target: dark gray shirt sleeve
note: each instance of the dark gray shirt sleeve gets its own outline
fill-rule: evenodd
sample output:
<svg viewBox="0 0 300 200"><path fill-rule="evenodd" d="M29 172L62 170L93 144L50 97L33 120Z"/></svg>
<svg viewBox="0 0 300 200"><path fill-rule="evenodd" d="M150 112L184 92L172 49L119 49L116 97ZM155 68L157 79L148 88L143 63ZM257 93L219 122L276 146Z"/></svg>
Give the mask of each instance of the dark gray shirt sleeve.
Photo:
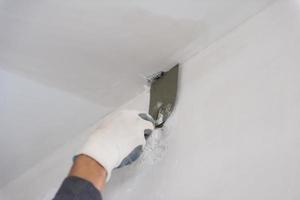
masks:
<svg viewBox="0 0 300 200"><path fill-rule="evenodd" d="M102 200L102 197L100 192L96 189L92 183L83 179L78 177L70 176L65 179L57 193L53 200Z"/></svg>

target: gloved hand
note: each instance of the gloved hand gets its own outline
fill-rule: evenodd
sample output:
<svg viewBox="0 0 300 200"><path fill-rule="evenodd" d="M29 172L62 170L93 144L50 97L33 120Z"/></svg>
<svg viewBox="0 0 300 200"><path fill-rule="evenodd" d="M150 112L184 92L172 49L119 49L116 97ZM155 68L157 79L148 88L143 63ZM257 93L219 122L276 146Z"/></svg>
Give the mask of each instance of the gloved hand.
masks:
<svg viewBox="0 0 300 200"><path fill-rule="evenodd" d="M140 112L131 110L124 110L122 111L118 111L110 115L103 120L92 135L88 139L81 150L78 155L83 154L89 156L95 160L105 168L107 172L107 176L106 181L110 180L111 173L113 169L130 163L138 157L140 152L145 144L146 143L144 135L145 130L149 133L154 127L153 123L149 121L142 119L140 115Z"/></svg>

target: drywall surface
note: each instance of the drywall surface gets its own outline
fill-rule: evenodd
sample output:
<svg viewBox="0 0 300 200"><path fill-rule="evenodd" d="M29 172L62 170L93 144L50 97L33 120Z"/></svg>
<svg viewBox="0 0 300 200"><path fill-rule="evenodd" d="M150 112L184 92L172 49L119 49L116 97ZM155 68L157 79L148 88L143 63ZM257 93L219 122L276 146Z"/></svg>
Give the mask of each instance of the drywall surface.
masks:
<svg viewBox="0 0 300 200"><path fill-rule="evenodd" d="M144 76L175 64L187 46L197 39L197 48L203 48L237 25L275 0L229 0L225 1L215 0L205 1L181 0L174 2L169 0L151 1L140 0L104 1L91 0L87 1L77 0L1 0L0 5L0 64L7 69L56 88L70 92L101 105L110 106L119 106L135 96L143 90Z"/></svg>
<svg viewBox="0 0 300 200"><path fill-rule="evenodd" d="M52 88L47 87L35 82L3 70L0 70L0 156L1 160L0 169L0 186L17 177L45 157L52 153L54 149L64 144L75 136L82 133L85 129L94 123L105 114L111 110L111 108L106 108L90 102L68 93Z"/></svg>
<svg viewBox="0 0 300 200"><path fill-rule="evenodd" d="M180 88L177 105L175 111L160 134L153 135L161 137L156 144L149 144L158 147L153 150L148 148L142 159L133 165L114 172L111 180L107 186L103 196L105 200L132 199L220 199L237 200L244 199L279 200L284 199L291 200L300 198L300 133L300 70L299 66L300 38L300 3L296 0L281 0L247 22L182 65ZM6 200L31 199L50 199L59 185L60 179L66 175L72 152L79 147L88 133L88 132L69 143L22 176L2 189L2 195ZM141 105L143 101L141 97L131 100L130 105ZM17 188L18 194L14 193Z"/></svg>

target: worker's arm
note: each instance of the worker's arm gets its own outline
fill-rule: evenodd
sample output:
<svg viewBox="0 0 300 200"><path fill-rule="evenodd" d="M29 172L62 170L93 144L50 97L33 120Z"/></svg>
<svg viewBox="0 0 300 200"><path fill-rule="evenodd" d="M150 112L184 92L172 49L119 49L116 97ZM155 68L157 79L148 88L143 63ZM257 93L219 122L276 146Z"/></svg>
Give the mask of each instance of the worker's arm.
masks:
<svg viewBox="0 0 300 200"><path fill-rule="evenodd" d="M140 112L134 111L118 111L103 120L99 126L89 138L74 160L73 165L68 176L63 183L53 200L69 200L74 199L83 200L100 200L102 199L100 191L102 191L106 182L109 181L112 170L118 167L129 164L137 158L145 143L144 132L146 130L153 130L153 124L150 122L143 119L139 116Z"/></svg>
<svg viewBox="0 0 300 200"><path fill-rule="evenodd" d="M100 191L103 190L106 178L106 170L96 161L88 156L84 155L80 155L76 157L76 158L71 169L68 177L64 181L61 187L57 193L55 199L56 200L82 199L97 200L102 200L101 196Z"/></svg>

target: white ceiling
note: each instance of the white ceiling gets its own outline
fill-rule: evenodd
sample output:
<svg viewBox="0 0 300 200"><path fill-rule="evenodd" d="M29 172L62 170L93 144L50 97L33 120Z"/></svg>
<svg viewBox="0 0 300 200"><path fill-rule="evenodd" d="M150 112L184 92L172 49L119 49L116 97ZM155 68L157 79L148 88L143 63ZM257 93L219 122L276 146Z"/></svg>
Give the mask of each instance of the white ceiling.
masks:
<svg viewBox="0 0 300 200"><path fill-rule="evenodd" d="M63 144L74 136L79 134L93 122L110 110L130 99L143 90L144 76L168 67L187 58L195 52L203 49L275 0L212 0L208 1L180 0L176 1L164 0L141 1L135 0L120 1L78 0L0 0L0 69L0 114L0 145L3 149L0 153L0 158L5 160L5 164L1 164L0 185L5 184L28 169L47 155L58 146Z"/></svg>
<svg viewBox="0 0 300 200"><path fill-rule="evenodd" d="M115 106L127 100L143 89L144 81L143 76L147 75L177 63L186 51L186 47L193 42L203 48L221 36L264 7L273 0L212 0L208 1L182 0L173 1L167 0L142 1L138 0L115 1L92 0L2 0L0 6L0 65L6 69L19 73L44 84L64 90L92 101L104 105Z"/></svg>

